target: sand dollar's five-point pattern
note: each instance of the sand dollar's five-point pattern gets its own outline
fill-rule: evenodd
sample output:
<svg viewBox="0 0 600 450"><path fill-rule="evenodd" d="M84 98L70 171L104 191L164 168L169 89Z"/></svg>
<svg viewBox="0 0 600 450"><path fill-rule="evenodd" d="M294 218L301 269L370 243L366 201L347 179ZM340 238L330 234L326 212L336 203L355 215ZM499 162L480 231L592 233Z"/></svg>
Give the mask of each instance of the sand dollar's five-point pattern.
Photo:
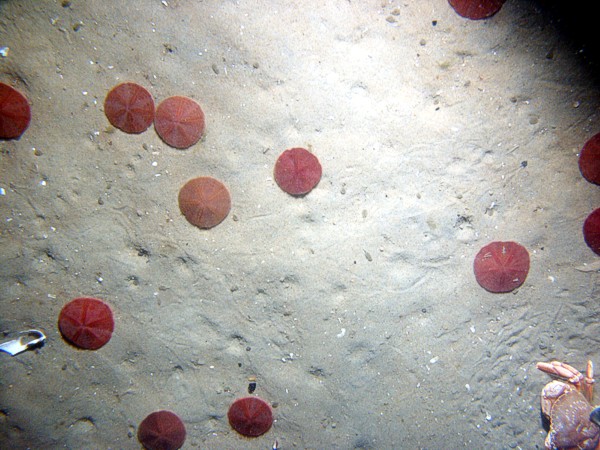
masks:
<svg viewBox="0 0 600 450"><path fill-rule="evenodd" d="M114 327L113 315L110 307L101 300L95 298L85 297L74 299L63 307L60 313L58 323L59 329L64 338L73 345L82 349L91 350L97 350L106 344L111 338Z"/></svg>
<svg viewBox="0 0 600 450"><path fill-rule="evenodd" d="M186 431L184 423L178 415L168 410L161 410L149 414L141 423L138 430L138 441L148 450L176 450L182 447L185 441L186 435Z"/></svg>
<svg viewBox="0 0 600 450"><path fill-rule="evenodd" d="M181 212L191 224L204 229L212 228L222 222L228 214L231 208L231 200L229 192L225 185L216 179L209 177L198 177L187 182L180 190L178 199Z"/></svg>
<svg viewBox="0 0 600 450"><path fill-rule="evenodd" d="M156 110L155 121L155 130L164 142L175 148L184 149L194 145L201 137L205 129L205 117L200 105L190 98L181 96L174 96L166 99L160 103Z"/></svg>
<svg viewBox="0 0 600 450"><path fill-rule="evenodd" d="M483 247L478 253L475 258L474 265L474 271L477 282L485 289L494 293L504 293L509 292L521 286L527 277L530 265L530 258L527 249L521 245L515 242L505 242L495 241Z"/></svg>
<svg viewBox="0 0 600 450"><path fill-rule="evenodd" d="M228 419L231 426L239 433L247 437L257 437L267 432L271 427L273 423L273 413L269 404L263 400L257 397L246 397L235 400L228 410Z"/></svg>
<svg viewBox="0 0 600 450"><path fill-rule="evenodd" d="M319 182L322 175L322 167L317 157L304 148L293 148L285 151L280 155L275 165L274 172L274 178L281 189L291 195L300 196L309 193Z"/></svg>
<svg viewBox="0 0 600 450"><path fill-rule="evenodd" d="M110 123L117 128L127 133L140 133L144 131L153 123L155 115L155 110L154 101L151 94L143 87L135 83L127 82L115 86L107 95L104 104L104 108L105 114Z"/></svg>

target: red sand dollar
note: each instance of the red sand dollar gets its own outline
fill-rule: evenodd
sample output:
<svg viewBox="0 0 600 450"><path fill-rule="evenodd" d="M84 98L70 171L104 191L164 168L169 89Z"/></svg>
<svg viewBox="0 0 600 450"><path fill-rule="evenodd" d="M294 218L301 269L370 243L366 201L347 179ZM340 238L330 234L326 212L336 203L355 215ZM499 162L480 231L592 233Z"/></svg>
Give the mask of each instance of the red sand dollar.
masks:
<svg viewBox="0 0 600 450"><path fill-rule="evenodd" d="M183 446L186 436L186 430L183 421L175 413L165 410L150 413L141 423L138 430L138 441L148 450L177 450Z"/></svg>
<svg viewBox="0 0 600 450"><path fill-rule="evenodd" d="M591 213L586 219L583 226L583 231L584 239L586 243L596 254L600 255L600 207Z"/></svg>
<svg viewBox="0 0 600 450"><path fill-rule="evenodd" d="M169 145L176 148L183 149L190 147L198 141L204 132L205 128L205 116L200 106L193 100L187 97L177 96L166 98L157 108L155 118L155 127L156 131L163 141Z"/></svg>
<svg viewBox="0 0 600 450"><path fill-rule="evenodd" d="M31 116L30 106L26 98L20 92L8 85L0 82L0 139L16 139L21 137L30 124Z"/></svg>
<svg viewBox="0 0 600 450"><path fill-rule="evenodd" d="M274 172L275 180L282 190L292 195L302 195L311 191L319 183L322 173L322 168L317 157L304 148L293 148L285 151L280 155L275 165Z"/></svg>
<svg viewBox="0 0 600 450"><path fill-rule="evenodd" d="M95 350L100 348L106 344L111 338L114 327L114 322L112 312L109 306L101 300L94 298L83 297L85 298L77 298L66 304L62 309L59 316L58 323L59 329L63 337L72 344L82 349Z"/></svg>
<svg viewBox="0 0 600 450"><path fill-rule="evenodd" d="M506 0L448 0L450 4L457 13L463 17L474 20L484 19L490 17L499 11Z"/></svg>
<svg viewBox="0 0 600 450"><path fill-rule="evenodd" d="M231 200L229 192L225 185L216 179L209 177L199 177L189 181L181 188L178 198L180 210L181 212L191 224L204 229L212 228L222 222L228 214L231 208Z"/></svg>
<svg viewBox="0 0 600 450"><path fill-rule="evenodd" d="M475 257L474 266L474 271L477 282L485 289L494 293L502 293L509 292L517 288L523 284L527 276L530 265L530 261L529 254L526 248L515 242L501 242L497 241L484 246Z"/></svg>
<svg viewBox="0 0 600 450"><path fill-rule="evenodd" d="M246 397L235 400L228 410L228 419L231 426L234 430L243 435L249 437L256 437L265 433L271 428L273 421L273 415L272 410L269 404L263 400L257 397Z"/></svg>
<svg viewBox="0 0 600 450"><path fill-rule="evenodd" d="M580 153L579 160L579 166L582 176L588 181L595 184L600 185L600 132L587 141Z"/></svg>
<svg viewBox="0 0 600 450"><path fill-rule="evenodd" d="M143 87L135 83L127 82L115 86L107 95L104 104L105 115L111 124L116 127L127 133L140 133L146 130L153 122L155 113L154 101L151 94Z"/></svg>

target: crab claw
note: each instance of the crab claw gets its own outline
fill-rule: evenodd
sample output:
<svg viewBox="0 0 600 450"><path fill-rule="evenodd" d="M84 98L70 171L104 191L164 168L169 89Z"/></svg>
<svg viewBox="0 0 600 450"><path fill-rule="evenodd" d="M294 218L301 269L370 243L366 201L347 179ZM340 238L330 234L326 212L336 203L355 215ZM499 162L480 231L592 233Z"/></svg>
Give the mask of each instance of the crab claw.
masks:
<svg viewBox="0 0 600 450"><path fill-rule="evenodd" d="M568 364L557 361L553 361L549 363L539 362L536 364L536 368L542 371L556 376L566 380L575 385L579 385L579 384L584 378L582 374L576 369Z"/></svg>
<svg viewBox="0 0 600 450"><path fill-rule="evenodd" d="M586 376L584 377L583 384L583 391L585 397L591 402L593 398L593 385L595 382L594 377L593 364L591 360L588 361L586 372Z"/></svg>

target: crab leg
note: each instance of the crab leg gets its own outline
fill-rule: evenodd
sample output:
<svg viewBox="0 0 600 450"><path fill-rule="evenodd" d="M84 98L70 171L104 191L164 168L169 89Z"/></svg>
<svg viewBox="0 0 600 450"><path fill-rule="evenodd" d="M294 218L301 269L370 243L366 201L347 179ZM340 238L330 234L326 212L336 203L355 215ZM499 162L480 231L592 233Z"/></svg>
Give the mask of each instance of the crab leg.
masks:
<svg viewBox="0 0 600 450"><path fill-rule="evenodd" d="M586 375L583 381L583 393L587 400L592 404L593 394L593 386L595 382L593 377L594 373L593 368L593 364L591 360L588 360L586 372Z"/></svg>

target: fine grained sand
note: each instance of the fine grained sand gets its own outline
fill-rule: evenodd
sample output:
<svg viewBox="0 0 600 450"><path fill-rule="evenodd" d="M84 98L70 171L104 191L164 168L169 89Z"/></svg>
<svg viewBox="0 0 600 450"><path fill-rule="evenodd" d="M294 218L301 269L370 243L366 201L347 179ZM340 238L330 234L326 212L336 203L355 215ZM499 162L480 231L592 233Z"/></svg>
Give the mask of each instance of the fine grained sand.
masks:
<svg viewBox="0 0 600 450"><path fill-rule="evenodd" d="M0 81L16 86L32 103L33 123L19 141L0 142L2 241L0 330L8 333L38 327L49 335L46 347L14 357L0 353L0 448L137 449L137 425L154 409L172 409L184 419L188 434L184 448L237 449L300 448L541 448L545 434L540 424L539 393L549 377L535 370L535 361L564 360L582 369L588 357L599 364L599 258L587 248L580 233L584 218L600 204L600 188L584 181L577 168L577 154L586 139L599 131L599 95L585 55L534 2L509 0L494 18L474 22L459 17L444 0L394 1L216 1L155 0L97 1L4 0L0 2L0 44L11 48L8 57L0 59ZM157 103L172 95L191 96L203 106L207 121L206 137L187 151L167 147L152 129L132 136L111 128L101 108L107 91L123 80L147 86ZM78 351L61 340L55 323L62 305L76 296L97 296L112 305L117 326L111 341L99 351ZM478 287L472 272L472 261L479 248L493 240L515 240L530 250L532 268L523 287L510 294L491 294ZM225 221L211 231L193 228L178 211L177 192L188 179L207 175L225 182L232 194L232 211ZM308 147L322 162L323 176L317 188L301 199L281 192L271 173L278 154L290 147ZM264 437L246 441L230 429L225 415L232 400L246 394L249 376L258 378L256 394L275 405L276 424Z"/></svg>

